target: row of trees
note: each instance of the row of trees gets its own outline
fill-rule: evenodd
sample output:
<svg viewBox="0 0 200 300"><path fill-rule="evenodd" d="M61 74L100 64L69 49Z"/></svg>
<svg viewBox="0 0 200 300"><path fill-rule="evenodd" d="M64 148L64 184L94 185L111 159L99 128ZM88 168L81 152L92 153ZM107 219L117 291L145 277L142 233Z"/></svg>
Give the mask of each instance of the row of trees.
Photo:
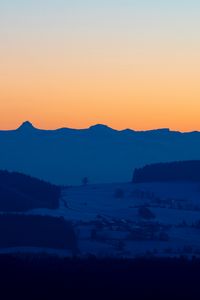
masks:
<svg viewBox="0 0 200 300"><path fill-rule="evenodd" d="M159 163L150 165L146 165L145 167L137 169L135 169L133 177L133 182L135 183L146 182L152 182L181 181L200 181L200 161L198 160L196 161L182 161L166 163Z"/></svg>
<svg viewBox="0 0 200 300"><path fill-rule="evenodd" d="M0 214L0 248L15 247L35 247L48 248L63 249L67 249L71 250L73 254L77 254L77 242L75 233L72 224L68 222L62 218L57 218L49 216L32 215L16 214Z"/></svg>

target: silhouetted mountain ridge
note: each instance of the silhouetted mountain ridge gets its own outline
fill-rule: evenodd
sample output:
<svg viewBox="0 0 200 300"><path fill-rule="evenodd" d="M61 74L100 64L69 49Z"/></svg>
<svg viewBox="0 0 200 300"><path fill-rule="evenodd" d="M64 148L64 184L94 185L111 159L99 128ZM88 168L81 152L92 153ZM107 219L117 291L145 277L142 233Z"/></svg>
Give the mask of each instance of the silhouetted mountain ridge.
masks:
<svg viewBox="0 0 200 300"><path fill-rule="evenodd" d="M139 134L145 133L155 133L159 134L176 133L188 134L193 133L199 133L199 131L186 132L174 131L173 131L168 128L162 128L146 130L137 131L129 128L120 130L115 129L104 124L96 124L91 126L87 128L80 129L74 128L64 127L53 129L44 129L38 128L35 126L29 121L24 121L17 129L5 130L0 130L0 132L5 132L27 130L35 130L47 132L56 132L61 131L65 132L69 131L77 133L78 132L82 132L89 131L105 133L109 132L124 133L141 133Z"/></svg>
<svg viewBox="0 0 200 300"><path fill-rule="evenodd" d="M175 161L180 160L200 160L200 132L183 133L165 128L146 131L135 131L130 129L120 130L115 130L106 125L98 124L85 129L62 128L53 130L38 129L30 122L26 120L19 128L14 130L0 131L0 169L4 169L21 172L27 174L58 184L80 184L83 177L88 176L90 183L117 182L122 182L130 180L134 168L138 168L151 163Z"/></svg>

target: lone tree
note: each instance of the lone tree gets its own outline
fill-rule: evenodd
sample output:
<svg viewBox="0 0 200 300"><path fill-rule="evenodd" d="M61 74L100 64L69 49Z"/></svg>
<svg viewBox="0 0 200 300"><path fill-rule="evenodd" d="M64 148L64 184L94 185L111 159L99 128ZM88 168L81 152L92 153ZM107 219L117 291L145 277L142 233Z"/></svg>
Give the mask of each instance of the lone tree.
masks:
<svg viewBox="0 0 200 300"><path fill-rule="evenodd" d="M82 184L85 186L88 185L89 182L88 177L84 177L82 180Z"/></svg>

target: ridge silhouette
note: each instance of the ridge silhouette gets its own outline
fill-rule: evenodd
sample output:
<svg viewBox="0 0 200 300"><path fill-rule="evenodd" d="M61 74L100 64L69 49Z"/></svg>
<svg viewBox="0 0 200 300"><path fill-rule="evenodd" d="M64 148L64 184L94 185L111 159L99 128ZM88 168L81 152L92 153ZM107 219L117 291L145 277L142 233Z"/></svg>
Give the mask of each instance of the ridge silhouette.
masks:
<svg viewBox="0 0 200 300"><path fill-rule="evenodd" d="M133 170L148 164L181 160L200 160L200 132L195 132L183 133L165 128L146 131L135 131L130 129L120 130L115 130L106 125L98 124L85 129L62 128L53 130L38 129L29 121L25 121L17 129L0 131L0 169L4 169L20 172L43 179L52 183L65 185L74 184L81 184L82 178L87 177L91 183L126 182L131 180Z"/></svg>

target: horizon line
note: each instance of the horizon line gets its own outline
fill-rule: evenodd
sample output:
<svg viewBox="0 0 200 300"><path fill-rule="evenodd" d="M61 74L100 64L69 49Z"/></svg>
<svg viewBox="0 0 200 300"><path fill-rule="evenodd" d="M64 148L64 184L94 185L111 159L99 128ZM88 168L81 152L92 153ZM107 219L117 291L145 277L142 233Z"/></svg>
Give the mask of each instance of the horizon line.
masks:
<svg viewBox="0 0 200 300"><path fill-rule="evenodd" d="M160 131L172 132L181 133L200 133L200 131L198 130L185 131L177 130L173 130L168 127L164 127L148 129L140 130L136 130L132 128L116 129L110 126L105 124L99 123L94 124L87 127L80 128L66 127L65 126L61 127L57 127L53 129L48 129L37 127L34 124L34 123L28 120L21 122L20 125L15 128L11 129L0 129L1 133L2 131L5 132L16 131L23 127L30 128L43 131L55 131L65 129L77 131L93 129L96 128L101 127L109 130L109 129L114 131L119 132L129 131L141 133L143 132Z"/></svg>

